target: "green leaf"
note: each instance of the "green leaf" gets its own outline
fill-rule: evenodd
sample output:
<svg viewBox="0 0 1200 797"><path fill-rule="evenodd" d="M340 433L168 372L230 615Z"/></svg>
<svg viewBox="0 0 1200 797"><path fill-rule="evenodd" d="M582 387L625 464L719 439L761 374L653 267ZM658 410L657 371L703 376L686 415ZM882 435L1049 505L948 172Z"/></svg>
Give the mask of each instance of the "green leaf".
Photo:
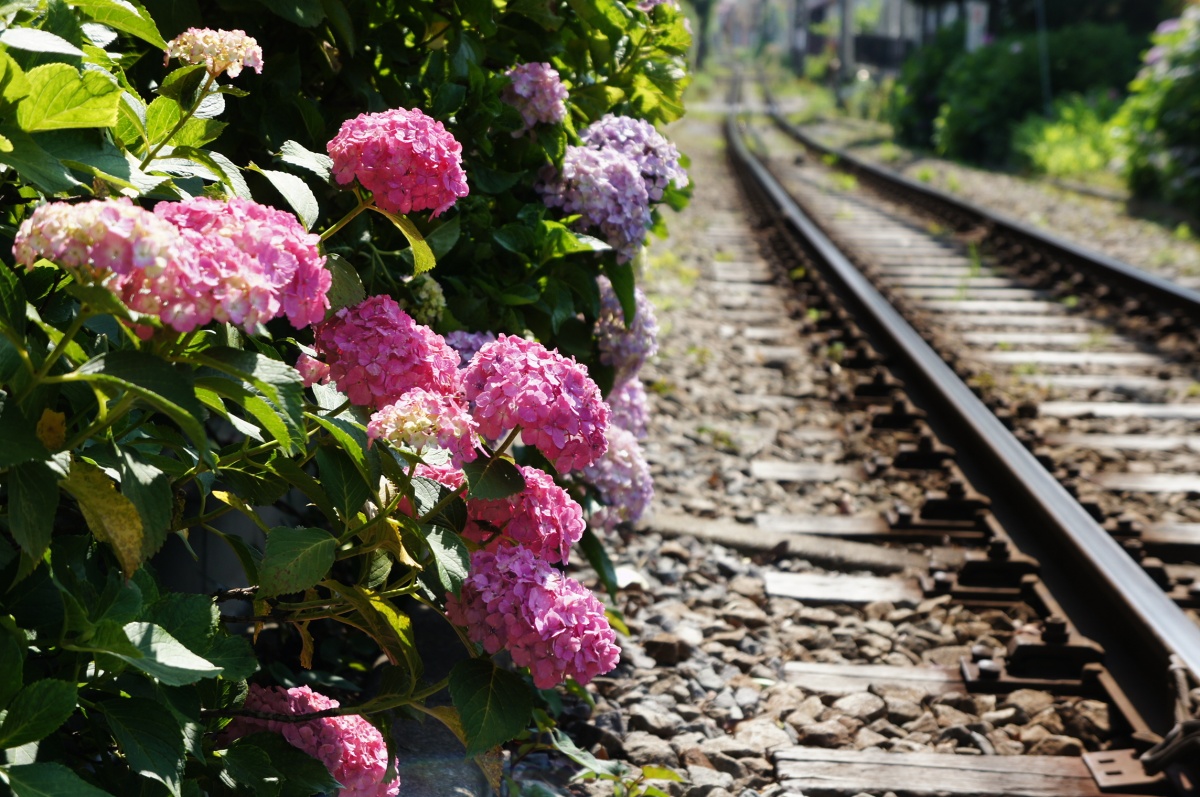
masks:
<svg viewBox="0 0 1200 797"><path fill-rule="evenodd" d="M104 73L88 70L81 75L74 67L61 63L52 63L37 67L27 73L30 89L29 95L21 101L17 108L17 121L21 128L29 132L69 128L110 127L116 125L121 94L121 88Z"/></svg>
<svg viewBox="0 0 1200 797"><path fill-rule="evenodd" d="M323 584L346 599L357 611L346 621L363 630L375 640L393 665L406 665L411 675L410 683L416 685L423 671L423 664L416 647L412 621L408 615L399 611L386 599L371 591L358 586L351 586L330 580Z"/></svg>
<svg viewBox="0 0 1200 797"><path fill-rule="evenodd" d="M436 227L426 238L426 241L437 258L444 257L454 246L460 238L461 230L460 218L456 216Z"/></svg>
<svg viewBox="0 0 1200 797"><path fill-rule="evenodd" d="M265 751L271 761L287 779L282 793L284 797L307 797L313 794L333 794L342 787L321 762L289 743L280 734L263 732L241 737L230 745L231 751L241 747L249 747Z"/></svg>
<svg viewBox="0 0 1200 797"><path fill-rule="evenodd" d="M132 643L142 655L137 658L118 654L119 657L168 686L180 686L193 683L205 678L212 678L221 674L221 668L193 653L158 625L141 622L126 624L124 631Z"/></svg>
<svg viewBox="0 0 1200 797"><path fill-rule="evenodd" d="M324 19L325 13L320 0L257 0L263 5L277 15L301 27L315 27Z"/></svg>
<svg viewBox="0 0 1200 797"><path fill-rule="evenodd" d="M527 17L548 31L558 31L564 23L563 18L556 12L560 4L551 0L516 0L507 4L507 10Z"/></svg>
<svg viewBox="0 0 1200 797"><path fill-rule="evenodd" d="M23 631L17 628L11 618L0 618L0 707L6 706L23 685L23 669L27 646Z"/></svg>
<svg viewBox="0 0 1200 797"><path fill-rule="evenodd" d="M327 317L344 307L354 306L362 302L366 296L365 288L358 273L349 262L339 255L330 252L326 257L326 266L332 274L332 283L327 295L330 305Z"/></svg>
<svg viewBox="0 0 1200 797"><path fill-rule="evenodd" d="M207 452L208 442L202 422L204 411L194 392L191 375L187 371L179 369L148 353L129 350L123 350L103 354L84 364L72 376L81 381L93 382L130 391L147 403L166 413L203 452Z"/></svg>
<svg viewBox="0 0 1200 797"><path fill-rule="evenodd" d="M135 0L69 0L71 6L78 8L95 21L139 38L148 43L158 50L166 50L166 43L149 12Z"/></svg>
<svg viewBox="0 0 1200 797"><path fill-rule="evenodd" d="M263 169L251 163L248 168L263 175L284 198L296 213L306 230L310 230L317 219L320 211L318 202L312 190L301 178L286 172L274 170Z"/></svg>
<svg viewBox="0 0 1200 797"><path fill-rule="evenodd" d="M370 487L360 472L343 450L330 447L322 447L317 450L315 457L318 465L321 484L344 521L353 518L370 496Z"/></svg>
<svg viewBox="0 0 1200 797"><path fill-rule="evenodd" d="M311 151L294 140L288 140L282 145L279 156L284 162L306 170L316 175L326 182L331 182L332 176L333 160L327 155Z"/></svg>
<svg viewBox="0 0 1200 797"><path fill-rule="evenodd" d="M266 464L267 468L303 492L306 497L333 523L339 523L339 518L328 495L319 483L310 475L292 460L282 457L275 457Z"/></svg>
<svg viewBox="0 0 1200 797"><path fill-rule="evenodd" d="M156 467L136 458L132 449L124 446L115 446L121 477L121 492L135 507L142 521L142 560L148 559L159 551L166 540L172 521L172 511L174 500L169 480L165 474Z"/></svg>
<svg viewBox="0 0 1200 797"><path fill-rule="evenodd" d="M136 507L127 497L117 492L115 482L99 468L77 458L72 463L68 477L58 482L76 501L87 524L97 539L111 546L126 577L130 577L138 568L143 560L143 530L141 518Z"/></svg>
<svg viewBox="0 0 1200 797"><path fill-rule="evenodd" d="M473 756L512 739L524 730L532 714L532 699L529 689L519 676L499 668L488 659L468 659L457 664L450 673L449 688L454 705L458 708L468 740L466 755Z"/></svg>
<svg viewBox="0 0 1200 797"><path fill-rule="evenodd" d="M598 575L606 590L615 600L618 592L618 586L614 566L602 542L591 529L586 529L580 540L580 546L589 562Z"/></svg>
<svg viewBox="0 0 1200 797"><path fill-rule="evenodd" d="M132 770L140 775L162 782L174 796L180 794L180 778L184 764L185 746L182 728L170 711L164 711L162 706L154 701L138 698L109 700L100 705L120 749Z"/></svg>
<svg viewBox="0 0 1200 797"><path fill-rule="evenodd" d="M457 594L469 572L470 562L470 555L460 535L454 531L440 526L425 526L425 535L437 565L437 574L440 585L449 593Z"/></svg>
<svg viewBox="0 0 1200 797"><path fill-rule="evenodd" d="M48 31L31 28L15 27L0 32L0 43L8 48L37 53L48 53L81 58L85 55L83 51L62 37Z"/></svg>
<svg viewBox="0 0 1200 797"><path fill-rule="evenodd" d="M194 356L197 361L249 384L262 393L270 402L288 431L288 436L279 440L285 444L284 452L302 448L307 440L304 424L303 405L304 399L302 382L299 372L287 364L259 353L227 347L212 347ZM248 403L243 399L242 404L250 409Z"/></svg>
<svg viewBox="0 0 1200 797"><path fill-rule="evenodd" d="M0 150L0 162L15 169L22 177L31 182L48 194L57 194L70 191L81 185L60 161L45 150L28 134L11 123L0 124L0 135L10 143L11 147L6 150Z"/></svg>
<svg viewBox="0 0 1200 797"><path fill-rule="evenodd" d="M525 489L525 481L515 464L510 460L503 458L487 458L481 457L462 466L469 485L467 495L471 499L494 500L514 495Z"/></svg>
<svg viewBox="0 0 1200 797"><path fill-rule="evenodd" d="M314 528L296 528L278 527L268 532L265 553L259 567L260 587L259 598L303 591L325 578L335 559L337 540L326 531Z"/></svg>
<svg viewBox="0 0 1200 797"><path fill-rule="evenodd" d="M35 424L28 420L14 399L6 395L0 395L0 438L4 443L0 448L0 467L9 467L25 462L48 459L50 454L37 436Z"/></svg>
<svg viewBox="0 0 1200 797"><path fill-rule="evenodd" d="M614 264L605 265L605 275L608 276L622 308L625 324L627 328L634 322L636 315L635 278L632 263Z"/></svg>
<svg viewBox="0 0 1200 797"><path fill-rule="evenodd" d="M245 680L254 674L259 668L258 659L249 641L241 637L217 635L205 656L211 663L222 668L221 678L232 681Z"/></svg>
<svg viewBox="0 0 1200 797"><path fill-rule="evenodd" d="M3 768L13 797L114 797L110 793L95 787L85 781L65 766L55 763L32 763Z"/></svg>
<svg viewBox="0 0 1200 797"><path fill-rule="evenodd" d="M211 596L185 593L168 593L149 607L142 618L160 627L191 651L199 655L206 655L219 622L219 613Z"/></svg>
<svg viewBox="0 0 1200 797"><path fill-rule="evenodd" d="M7 714L0 726L0 749L8 749L41 740L56 730L74 713L77 702L77 689L73 683L49 678L33 682L19 691L8 706Z"/></svg>
<svg viewBox="0 0 1200 797"><path fill-rule="evenodd" d="M389 219L402 233L406 238L411 246L414 260L414 275L419 275L433 269L436 265L436 260L430 247L414 224L405 216L394 214L372 205L372 209Z"/></svg>
<svg viewBox="0 0 1200 797"><path fill-rule="evenodd" d="M665 767L651 766L646 766L642 768L642 776L646 779L663 780L675 782L682 782L684 779L680 774L673 770Z"/></svg>
<svg viewBox="0 0 1200 797"><path fill-rule="evenodd" d="M59 499L56 474L44 461L30 461L14 466L9 473L9 530L22 550L34 560L39 560L49 546Z"/></svg>
<svg viewBox="0 0 1200 797"><path fill-rule="evenodd" d="M24 72L13 58L4 51L0 51L0 100L9 103L13 103L29 94L29 85Z"/></svg>
<svg viewBox="0 0 1200 797"><path fill-rule="evenodd" d="M249 787L250 792L257 797L272 797L279 794L280 785L284 778L283 773L274 766L268 753L264 750L255 746L234 743L220 761L224 769L224 778L240 786Z"/></svg>

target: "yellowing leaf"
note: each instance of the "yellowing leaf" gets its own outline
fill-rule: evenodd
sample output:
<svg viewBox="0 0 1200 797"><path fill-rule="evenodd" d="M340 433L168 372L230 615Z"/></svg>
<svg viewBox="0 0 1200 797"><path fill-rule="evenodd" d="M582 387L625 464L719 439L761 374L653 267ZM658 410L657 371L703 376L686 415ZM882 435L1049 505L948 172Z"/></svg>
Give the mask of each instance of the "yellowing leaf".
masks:
<svg viewBox="0 0 1200 797"><path fill-rule="evenodd" d="M39 440L51 451L61 450L66 440L65 414L45 409L36 426L36 433Z"/></svg>
<svg viewBox="0 0 1200 797"><path fill-rule="evenodd" d="M76 459L72 463L69 477L58 482L77 502L87 524L97 539L111 546L127 578L132 576L141 563L143 535L142 521L136 508L130 500L116 490L116 483L97 467Z"/></svg>

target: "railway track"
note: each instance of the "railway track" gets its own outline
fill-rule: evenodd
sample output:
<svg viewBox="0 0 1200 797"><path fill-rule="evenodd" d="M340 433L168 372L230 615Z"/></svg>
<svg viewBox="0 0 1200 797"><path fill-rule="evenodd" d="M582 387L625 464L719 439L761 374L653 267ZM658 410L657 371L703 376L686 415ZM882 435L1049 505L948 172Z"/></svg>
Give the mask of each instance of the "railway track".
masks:
<svg viewBox="0 0 1200 797"><path fill-rule="evenodd" d="M798 557L833 567L810 540L840 536L854 545L903 544L927 563L907 581L921 603L940 596L969 612L1019 611L1001 646L973 643L969 654L935 672L969 695L1002 695L1029 688L1105 702L1112 718L1110 737L1080 760L1025 756L1023 767L982 767L879 755L878 749L832 750L804 744L775 751L778 778L810 794L855 794L891 780L895 791L926 794L939 767L951 777L938 787L950 794L979 793L990 776L995 794L1195 793L1187 755L1152 754L1148 768L1139 756L1196 712L1189 696L1200 661L1200 630L1186 611L1194 606L1191 527L1152 516L1177 495L1191 492L1188 473L1152 473L1145 465L1123 470L1131 475L1179 477L1164 494L1168 480L1096 478L1087 454L1118 452L1121 465L1156 462L1152 453L1193 446L1190 345L1185 333L1151 354L1146 337L1160 327L1137 316L1107 281L1087 292L1058 257L1039 256L1053 282L1022 277L1017 260L1031 245L1013 243L994 258L992 232L973 223L967 241L930 228L927 220L863 194L807 157L781 156L776 139L771 158L753 155L734 116L727 125L728 151L753 203L776 273L787 273L796 291L786 308L805 336L800 347L834 360L833 404L848 413L841 428L871 438L862 477L893 484L891 505L879 513L836 517L757 512L753 535L741 523L701 522L686 514L656 522L655 530ZM728 310L744 309L738 333L767 365L784 368L795 344L778 344L768 318L779 309L760 305L772 272L739 262L714 268ZM881 585L844 577L820 595L822 575L786 572L765 575L767 594L819 605L860 588L864 601ZM1171 432L1133 433L1159 420L1154 411L1136 410L1121 437L1105 436L1098 448L1079 439L1109 421L1100 405L1171 408ZM749 464L750 476L794 486L825 478L795 462L773 462L760 457ZM1187 292L1154 284L1139 291L1138 309L1149 315L1150 302L1182 302ZM856 244L849 258L804 214L788 188L835 238ZM851 678L807 665L790 670L798 679ZM876 672L867 667L857 674L885 692L894 669ZM949 365L932 351L959 349ZM888 299L918 318L914 329ZM866 551L851 547L851 564ZM942 441L970 454L956 456ZM884 285L882 294L862 272ZM989 312L967 318L968 308Z"/></svg>

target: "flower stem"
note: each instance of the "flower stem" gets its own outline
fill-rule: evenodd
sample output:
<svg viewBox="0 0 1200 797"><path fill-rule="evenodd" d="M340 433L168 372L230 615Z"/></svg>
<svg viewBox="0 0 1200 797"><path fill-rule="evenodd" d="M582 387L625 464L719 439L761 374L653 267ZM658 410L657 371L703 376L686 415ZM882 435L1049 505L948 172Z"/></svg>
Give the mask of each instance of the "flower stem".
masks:
<svg viewBox="0 0 1200 797"><path fill-rule="evenodd" d="M320 239L323 242L330 238L363 212L373 206L373 199L367 200L360 196L358 204L340 220L331 227L321 234Z"/></svg>
<svg viewBox="0 0 1200 797"><path fill-rule="evenodd" d="M29 383L18 399L19 402L24 401L46 378L53 366L65 351L90 315L86 312L86 306L81 306L79 311L46 359L33 375Z"/></svg>
<svg viewBox="0 0 1200 797"><path fill-rule="evenodd" d="M158 153L184 126L193 116L208 94L211 87L217 78L210 72L204 85L197 94L197 99L190 109L184 114L165 138L152 148L139 165L139 169L143 169L156 157Z"/></svg>

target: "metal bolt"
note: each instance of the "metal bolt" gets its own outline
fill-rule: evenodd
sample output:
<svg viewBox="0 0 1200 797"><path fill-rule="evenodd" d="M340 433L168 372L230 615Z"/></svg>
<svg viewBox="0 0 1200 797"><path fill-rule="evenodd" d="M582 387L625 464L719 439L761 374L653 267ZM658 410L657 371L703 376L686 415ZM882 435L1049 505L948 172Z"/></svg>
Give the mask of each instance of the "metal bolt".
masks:
<svg viewBox="0 0 1200 797"><path fill-rule="evenodd" d="M1010 559L1010 551L1007 541L1002 539L994 539L989 542L987 553L989 560L998 561L1004 561Z"/></svg>
<svg viewBox="0 0 1200 797"><path fill-rule="evenodd" d="M1001 668L999 664L991 659L984 659L977 662L978 673L981 680L998 680L1001 674Z"/></svg>
<svg viewBox="0 0 1200 797"><path fill-rule="evenodd" d="M1067 624L1064 618L1056 615L1051 615L1045 619L1041 636L1044 642L1051 643L1062 642L1066 640L1067 634Z"/></svg>
<svg viewBox="0 0 1200 797"><path fill-rule="evenodd" d="M950 592L952 588L952 578L950 574L944 571L937 571L933 573L934 587L934 591L939 594L945 594Z"/></svg>
<svg viewBox="0 0 1200 797"><path fill-rule="evenodd" d="M950 498L957 500L962 499L966 493L966 489L962 480L955 478L950 481L947 488L947 493Z"/></svg>
<svg viewBox="0 0 1200 797"><path fill-rule="evenodd" d="M971 647L971 654L973 662L980 662L986 660L990 661L993 654L993 650L989 645L978 644Z"/></svg>

